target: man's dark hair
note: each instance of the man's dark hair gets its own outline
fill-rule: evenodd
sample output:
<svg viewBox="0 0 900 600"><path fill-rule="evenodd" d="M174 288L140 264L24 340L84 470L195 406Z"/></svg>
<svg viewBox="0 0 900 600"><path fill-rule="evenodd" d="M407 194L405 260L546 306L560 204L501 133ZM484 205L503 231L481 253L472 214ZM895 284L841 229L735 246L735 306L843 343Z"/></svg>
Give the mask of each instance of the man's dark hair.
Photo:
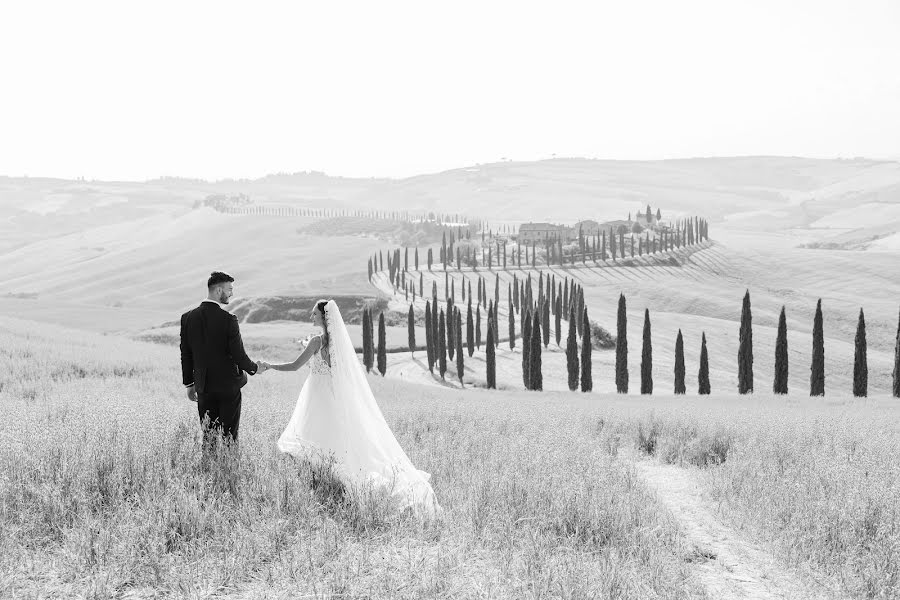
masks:
<svg viewBox="0 0 900 600"><path fill-rule="evenodd" d="M223 283L227 283L235 281L233 277L226 273L218 271L213 271L210 276L207 283L208 288L211 288L216 285Z"/></svg>

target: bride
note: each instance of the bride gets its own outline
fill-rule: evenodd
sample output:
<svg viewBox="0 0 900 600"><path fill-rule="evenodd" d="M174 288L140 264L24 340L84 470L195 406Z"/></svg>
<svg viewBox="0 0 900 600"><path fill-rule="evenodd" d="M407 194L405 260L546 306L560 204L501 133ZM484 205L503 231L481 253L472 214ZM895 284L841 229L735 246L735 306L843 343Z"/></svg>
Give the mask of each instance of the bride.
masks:
<svg viewBox="0 0 900 600"><path fill-rule="evenodd" d="M311 314L312 322L322 329L322 335L308 337L304 350L293 362L280 364L261 363L261 368L294 372L310 362L310 374L301 390L292 417L277 443L281 451L296 456L312 456L318 453L332 454L335 460L335 472L345 485L354 486L372 485L387 490L402 509L411 509L415 514L426 517L436 517L441 511L429 482L430 474L415 468L393 435L376 402L355 351L337 305L333 300L316 302Z"/></svg>

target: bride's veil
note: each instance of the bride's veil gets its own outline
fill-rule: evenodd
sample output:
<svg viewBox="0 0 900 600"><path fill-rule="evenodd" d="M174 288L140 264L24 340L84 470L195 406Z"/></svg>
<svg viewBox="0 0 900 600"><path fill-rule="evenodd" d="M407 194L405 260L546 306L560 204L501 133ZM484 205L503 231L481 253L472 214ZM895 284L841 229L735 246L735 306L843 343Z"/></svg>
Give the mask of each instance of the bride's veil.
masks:
<svg viewBox="0 0 900 600"><path fill-rule="evenodd" d="M369 477L373 473L385 474L403 504L432 514L437 507L430 485L428 474L415 468L397 441L387 424L371 390L362 365L358 358L340 311L334 300L329 300L324 307L325 319L328 336L328 348L335 407L345 425L344 434L359 441L367 441L358 454L354 450L357 444L352 441L348 446L347 466L351 470L361 471Z"/></svg>
<svg viewBox="0 0 900 600"><path fill-rule="evenodd" d="M383 420L383 416L375 400L361 364L357 356L339 308L334 300L328 300L324 310L328 334L329 354L334 394L348 410L363 410L365 415L376 415Z"/></svg>

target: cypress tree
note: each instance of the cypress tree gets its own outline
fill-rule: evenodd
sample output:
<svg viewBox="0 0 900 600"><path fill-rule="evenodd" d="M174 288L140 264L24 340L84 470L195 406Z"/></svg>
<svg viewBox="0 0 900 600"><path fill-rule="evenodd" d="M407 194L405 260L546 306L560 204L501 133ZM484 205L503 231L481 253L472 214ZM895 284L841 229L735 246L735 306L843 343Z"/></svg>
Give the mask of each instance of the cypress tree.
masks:
<svg viewBox="0 0 900 600"><path fill-rule="evenodd" d="M492 311L492 315L493 319L492 323L494 328L495 347L499 347L500 336L499 335L499 318L498 313L499 307L497 304L493 304Z"/></svg>
<svg viewBox="0 0 900 600"><path fill-rule="evenodd" d="M711 390L710 385L708 355L705 333L703 331L700 356L700 363L698 375L698 393L701 395L709 395Z"/></svg>
<svg viewBox="0 0 900 600"><path fill-rule="evenodd" d="M618 393L627 393L629 380L627 364L628 359L627 356L628 351L627 346L627 327L626 304L624 295L620 293L618 306L617 321L616 358L616 385Z"/></svg>
<svg viewBox="0 0 900 600"><path fill-rule="evenodd" d="M556 286L555 273L552 277L551 286L551 292L552 296L551 301L551 313L555 315L555 311L557 303L557 290Z"/></svg>
<svg viewBox="0 0 900 600"><path fill-rule="evenodd" d="M495 345L493 337L493 329L492 324L488 323L487 337L486 342L486 369L487 387L490 389L496 389L496 375L495 352Z"/></svg>
<svg viewBox="0 0 900 600"><path fill-rule="evenodd" d="M426 345L427 359L429 369L433 374L433 369L435 361L434 342L434 336L432 327L431 306L430 301L426 301L425 320Z"/></svg>
<svg viewBox="0 0 900 600"><path fill-rule="evenodd" d="M464 384L464 359L462 343L462 336L461 313L457 307L456 311L455 324L456 335L454 337L456 344L456 362L457 374L462 387Z"/></svg>
<svg viewBox="0 0 900 600"><path fill-rule="evenodd" d="M818 299L814 320L812 357L810 381L810 396L824 396L825 392L824 347L823 320L821 305L821 299Z"/></svg>
<svg viewBox="0 0 900 600"><path fill-rule="evenodd" d="M738 368L739 388L739 394L753 393L753 365L752 342L752 321L749 290L747 290L743 299L740 329L739 334Z"/></svg>
<svg viewBox="0 0 900 600"><path fill-rule="evenodd" d="M438 361L439 371L442 381L445 377L447 369L446 326L444 309L440 309L439 317L438 340Z"/></svg>
<svg viewBox="0 0 900 600"><path fill-rule="evenodd" d="M476 319L475 338L475 342L476 348L480 350L481 344L482 335L481 330L481 319L480 304L476 306Z"/></svg>
<svg viewBox="0 0 900 600"><path fill-rule="evenodd" d="M363 362L368 372L371 371L373 365L372 346L370 323L371 319L368 307L363 309L363 329L362 333L363 337Z"/></svg>
<svg viewBox="0 0 900 600"><path fill-rule="evenodd" d="M414 262L415 270L419 272L419 251L417 246L415 249L414 258Z"/></svg>
<svg viewBox="0 0 900 600"><path fill-rule="evenodd" d="M466 339L469 357L472 357L475 349L474 338L474 329L471 296L470 294L468 303L466 325Z"/></svg>
<svg viewBox="0 0 900 600"><path fill-rule="evenodd" d="M868 372L867 365L867 351L865 321L862 307L860 310L857 330L855 338L855 347L854 370L853 391L854 397L867 397L867 391Z"/></svg>
<svg viewBox="0 0 900 600"><path fill-rule="evenodd" d="M652 367L652 354L651 327L649 315L649 309L645 309L645 316L643 330L643 339L641 369L641 394L652 394L653 390Z"/></svg>
<svg viewBox="0 0 900 600"><path fill-rule="evenodd" d="M508 312L508 319L509 341L509 345L511 351L515 349L516 334L515 329L515 319L512 305L510 302Z"/></svg>
<svg viewBox="0 0 900 600"><path fill-rule="evenodd" d="M416 348L415 325L415 316L413 306L414 305L410 304L408 315L408 342L411 354L414 356L415 346Z"/></svg>
<svg viewBox="0 0 900 600"><path fill-rule="evenodd" d="M379 319L378 340L377 363L378 370L383 377L386 372L386 336L384 314L381 312Z"/></svg>
<svg viewBox="0 0 900 600"><path fill-rule="evenodd" d="M446 345L448 353L448 360L452 362L454 360L456 343L455 342L455 309L452 304L453 303L448 302L446 314L447 322L447 336Z"/></svg>
<svg viewBox="0 0 900 600"><path fill-rule="evenodd" d="M545 348L549 346L550 338L550 309L549 311L550 299L545 297L542 307L541 315L542 317L542 327L543 341Z"/></svg>
<svg viewBox="0 0 900 600"><path fill-rule="evenodd" d="M686 393L685 378L685 365L683 339L681 330L679 329L676 341L676 351L675 366L674 370L675 378L674 393L678 395L682 395Z"/></svg>
<svg viewBox="0 0 900 600"><path fill-rule="evenodd" d="M523 382L526 390L531 389L530 366L530 356L532 344L531 325L532 324L530 311L524 311L522 331L522 345L523 349L522 358Z"/></svg>
<svg viewBox="0 0 900 600"><path fill-rule="evenodd" d="M514 274L513 289L513 305L517 313L520 309L520 288L518 278Z"/></svg>
<svg viewBox="0 0 900 600"><path fill-rule="evenodd" d="M542 391L541 341L542 341L541 326L541 318L539 312L535 311L532 325L531 338L531 346L529 356L529 368L530 390Z"/></svg>
<svg viewBox="0 0 900 600"><path fill-rule="evenodd" d="M590 323L587 308L583 310L582 327L581 368L581 392L588 392L592 391L593 384L592 375L592 345L591 336L592 338Z"/></svg>
<svg viewBox="0 0 900 600"><path fill-rule="evenodd" d="M775 352L775 373L773 387L774 394L788 394L788 373L789 369L788 360L788 349L785 308L783 305L780 314L777 333Z"/></svg>
<svg viewBox="0 0 900 600"><path fill-rule="evenodd" d="M371 308L368 309L369 315L368 321L369 359L369 370L375 367L374 366L376 351L375 343L376 345L374 319L372 313Z"/></svg>
<svg viewBox="0 0 900 600"><path fill-rule="evenodd" d="M579 380L579 361L578 350L577 331L575 323L576 319L574 309L571 309L568 319L568 332L566 354L568 377L568 385L570 390L574 391L578 388Z"/></svg>
<svg viewBox="0 0 900 600"><path fill-rule="evenodd" d="M576 315L582 315L584 311L584 303L583 290L579 285L576 295ZM580 316L577 320L576 326L580 336L584 333L581 328L583 324Z"/></svg>
<svg viewBox="0 0 900 600"><path fill-rule="evenodd" d="M900 398L900 318L898 318L898 326L895 343L895 351L892 387L892 393L894 397Z"/></svg>
<svg viewBox="0 0 900 600"><path fill-rule="evenodd" d="M555 321L555 337L558 348L561 343L561 331L562 309L562 298L558 295L556 296L555 305L554 315Z"/></svg>

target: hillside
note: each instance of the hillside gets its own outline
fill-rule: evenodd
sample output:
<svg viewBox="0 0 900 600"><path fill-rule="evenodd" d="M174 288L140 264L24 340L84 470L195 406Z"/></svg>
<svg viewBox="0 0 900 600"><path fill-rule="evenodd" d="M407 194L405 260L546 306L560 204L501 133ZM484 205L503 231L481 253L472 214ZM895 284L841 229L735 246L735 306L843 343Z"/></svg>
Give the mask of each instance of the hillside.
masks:
<svg viewBox="0 0 900 600"><path fill-rule="evenodd" d="M557 282L573 278L584 287L586 304L592 319L611 332L615 332L618 295L623 292L627 301L629 360L633 387L638 386L644 309L649 309L652 327L653 369L657 393L672 394L675 339L680 328L684 337L688 389L696 392L701 333L707 333L711 381L714 390L737 390L736 360L742 295L749 288L753 315L755 380L758 391L771 391L777 322L780 309L785 306L789 334L790 392L808 395L812 324L817 299L823 300L827 390L847 392L851 389L855 330L860 307L865 309L868 344L869 388L871 392L889 392L900 294L900 282L894 273L896 258L889 254L796 249L778 235L733 234L724 242L713 241L696 250L691 248L674 251L674 261L657 262L645 256L626 268L612 262L541 269L545 276L555 275ZM514 276L537 279L539 270L515 268L508 271L447 270L459 301L462 281L477 290L477 277L484 276L492 300L496 274L500 276L500 335L508 338L507 290ZM564 346L568 323L562 322L563 349L557 349L554 341L543 358L545 390L566 390ZM505 389L521 389L521 343L512 353L504 341L498 352L498 385ZM392 354L388 363L388 375L422 383L441 383L428 373L424 359ZM614 391L614 351L594 351L594 389L606 392ZM468 382L485 386L485 356L482 350L466 363ZM424 288L428 291L435 282L442 309L445 292L443 271L424 272ZM385 295L394 292L381 272L375 278L375 286ZM394 295L390 306L401 312L408 306L402 293ZM446 377L450 385L457 385L454 365ZM417 299L417 310L424 313L424 299ZM416 339L424 339L424 329L420 329Z"/></svg>
<svg viewBox="0 0 900 600"><path fill-rule="evenodd" d="M865 160L822 160L770 157L653 161L614 161L558 159L526 163L494 163L398 180L350 179L315 173L276 175L256 180L210 182L168 178L139 183L71 181L0 177L0 309L9 314L51 322L72 323L100 331L139 331L170 321L204 294L203 281L212 269L225 269L237 276L236 299L331 296L369 298L378 293L366 282L366 257L397 244L436 241L436 233L414 231L396 222L363 219L227 215L194 205L211 194L245 194L255 204L316 208L460 212L489 219L492 227L535 219L572 223L583 218L614 220L647 204L662 209L664 220L694 213L708 217L723 267L700 299L697 286L652 292L652 311L688 312L722 293L719 280L730 282L729 298L743 288L789 290L799 281L805 282L804 307L820 295L836 300L849 313L858 290L842 290L846 276L864 273L873 284L865 303L883 302L872 318L892 320L895 285L887 275L900 243L900 163ZM620 276L608 273L637 298L657 285L652 272L629 271ZM790 269L774 272L770 267L787 256ZM842 337L851 326L840 324Z"/></svg>

